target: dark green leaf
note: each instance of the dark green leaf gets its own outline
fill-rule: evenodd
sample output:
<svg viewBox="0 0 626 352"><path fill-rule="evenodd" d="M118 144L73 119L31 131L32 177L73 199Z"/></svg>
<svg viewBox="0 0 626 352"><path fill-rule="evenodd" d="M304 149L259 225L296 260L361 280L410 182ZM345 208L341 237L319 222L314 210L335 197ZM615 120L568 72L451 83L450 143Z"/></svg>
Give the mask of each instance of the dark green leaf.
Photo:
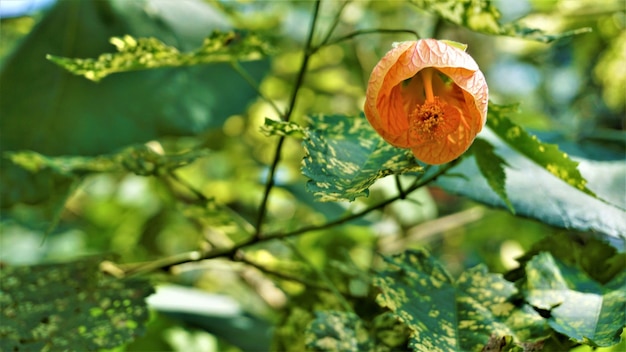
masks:
<svg viewBox="0 0 626 352"><path fill-rule="evenodd" d="M400 255L385 258L395 269L389 269L379 274L374 280L374 284L381 289L381 294L376 298L379 304L388 308L398 316L411 330L410 346L416 351L443 351L478 350L488 343L490 336L495 333L501 336L513 336L516 342L542 337L547 333L541 317L531 309L517 309L509 300L516 292L515 286L498 275L487 273L486 268L481 266L468 270L455 282L446 271L443 266L424 251L408 251Z"/></svg>
<svg viewBox="0 0 626 352"><path fill-rule="evenodd" d="M316 317L310 324L305 333L306 344L307 348L317 351L369 351L373 349L374 345L373 341L371 340L362 320L354 313L334 311L329 311L325 312L317 312Z"/></svg>
<svg viewBox="0 0 626 352"><path fill-rule="evenodd" d="M515 210L507 195L505 186L506 182L506 175L503 167L508 166L505 160L495 153L493 145L483 139L477 138L472 145L471 151L475 158L478 167L482 175L484 176L492 190L504 201L506 205L513 214Z"/></svg>
<svg viewBox="0 0 626 352"><path fill-rule="evenodd" d="M621 334L626 323L626 292L624 288L626 273L622 273L616 278L618 283L617 287L606 288L594 283L591 279L578 269L567 265L553 258L551 254L545 252L537 255L526 264L525 270L526 278L524 286L524 295L528 303L535 307L549 312L548 322L552 328L578 342L595 346L610 346L619 342ZM576 290L582 286L585 290Z"/></svg>
<svg viewBox="0 0 626 352"><path fill-rule="evenodd" d="M119 279L106 276L98 269L103 258L89 258L61 264L53 264L17 267L11 266L3 266L0 276L2 287L0 291L0 304L2 308L0 334L0 349L4 351L80 350L84 351L115 347L128 342L143 333L145 324L149 316L145 301L145 297L152 293L152 288L147 281L138 279Z"/></svg>
<svg viewBox="0 0 626 352"><path fill-rule="evenodd" d="M179 67L213 63L218 62L243 61L258 60L268 52L268 45L255 35L242 35L233 31L227 32L220 32L216 31L206 38L200 48L188 53L182 53L174 47L167 45L155 38L134 38L129 35L111 38L110 42L115 46L118 52L113 54L106 53L101 55L96 59L68 58L51 55L46 55L48 59L76 75L81 75L88 79L96 82L113 73L170 67Z"/></svg>
<svg viewBox="0 0 626 352"><path fill-rule="evenodd" d="M421 172L422 168L418 163L410 151L396 148L384 141L371 127L363 116L353 117L335 115L333 116L319 116L313 119L303 142L305 153L302 173L311 180L307 184L307 189L315 194L321 201L353 200L361 196L367 196L369 187L378 179L389 175L413 172Z"/></svg>
<svg viewBox="0 0 626 352"><path fill-rule="evenodd" d="M500 13L490 0L445 0L441 1L421 0L411 0L411 3L420 8L434 13L443 18L457 25L465 27L475 31L487 34L517 37L534 40L547 43L559 39L583 33L591 32L591 28L582 28L557 34L548 34L541 30L537 29L529 28L518 22L509 23L504 25L499 23Z"/></svg>
<svg viewBox="0 0 626 352"><path fill-rule="evenodd" d="M94 57L112 50L108 39L116 36L153 37L182 51L190 51L202 45L202 40L214 30L228 31L231 27L225 16L201 0L178 2L147 0L112 0L100 1L80 0L76 1L58 1L15 51L4 62L0 72L0 94L4 102L0 105L0 131L0 150L32 150L47 155L94 155L112 152L118 148L137 143L142 143L164 136L194 135L221 126L228 116L242 113L249 102L256 97L256 91L227 63L132 72L112 76L97 84L72 74L45 59L46 54L65 57ZM268 60L241 63L252 79L261 80L269 65Z"/></svg>

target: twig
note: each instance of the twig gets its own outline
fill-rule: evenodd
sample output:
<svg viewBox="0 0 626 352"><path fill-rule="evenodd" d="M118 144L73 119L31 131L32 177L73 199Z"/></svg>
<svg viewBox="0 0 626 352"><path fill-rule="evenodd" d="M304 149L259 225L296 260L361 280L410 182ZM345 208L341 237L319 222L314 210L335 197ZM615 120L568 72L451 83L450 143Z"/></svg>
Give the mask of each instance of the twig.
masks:
<svg viewBox="0 0 626 352"><path fill-rule="evenodd" d="M303 60L295 82L289 105L282 120L287 122L291 119L296 103L299 90L303 82L305 74L307 70L310 57L312 53L311 48L319 11L320 4L321 0L316 0L313 15L306 44L305 45ZM276 148L273 161L270 167L263 197L259 209L258 217L256 223L256 230L253 239L259 239L262 232L262 226L266 215L269 196L274 186L275 182L274 177L281 158L281 152L285 140L285 136L280 136Z"/></svg>
<svg viewBox="0 0 626 352"><path fill-rule="evenodd" d="M331 41L324 44L324 46L328 46L336 44L353 38L357 36L370 34L383 33L387 34L400 33L405 33L415 35L416 39L420 39L422 37L416 31L407 29L391 29L378 28L374 29L370 29L360 30L356 31L335 39ZM320 49L321 45L315 48L316 51Z"/></svg>

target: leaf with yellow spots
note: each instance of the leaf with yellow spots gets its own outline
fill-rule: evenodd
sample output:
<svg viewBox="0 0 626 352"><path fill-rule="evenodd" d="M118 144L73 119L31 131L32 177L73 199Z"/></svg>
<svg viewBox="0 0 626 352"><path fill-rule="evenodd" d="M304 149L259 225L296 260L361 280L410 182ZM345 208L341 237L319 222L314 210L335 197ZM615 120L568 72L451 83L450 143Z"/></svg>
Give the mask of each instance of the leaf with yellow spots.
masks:
<svg viewBox="0 0 626 352"><path fill-rule="evenodd" d="M112 348L131 341L142 334L149 316L145 298L154 291L146 279L118 279L104 275L98 268L103 258L94 257L66 263L28 266L3 266L0 275L2 286L0 290L0 320L3 324L0 328L0 351L61 351L65 350L88 351Z"/></svg>
<svg viewBox="0 0 626 352"><path fill-rule="evenodd" d="M307 190L315 195L320 201L354 200L358 197L368 195L370 186L378 179L388 175L421 172L422 168L418 163L410 151L393 147L376 134L363 116L350 117L339 115L319 116L311 120L310 126L305 132L305 137L303 143L305 154L303 161L302 173L310 179L307 184Z"/></svg>
<svg viewBox="0 0 626 352"><path fill-rule="evenodd" d="M316 318L309 325L305 333L306 345L309 350L320 351L372 351L374 343L370 337L364 323L356 314L348 312L332 311L316 312Z"/></svg>
<svg viewBox="0 0 626 352"><path fill-rule="evenodd" d="M569 337L576 342L593 346L610 346L618 343L626 323L626 271L622 271L610 281L602 285L589 278L586 274L576 267L566 264L555 258L549 253L543 251L531 259L525 266L525 279L523 283L523 295L528 303L540 310L546 311L548 323L554 330Z"/></svg>
<svg viewBox="0 0 626 352"><path fill-rule="evenodd" d="M167 45L155 38L137 38L127 35L123 37L114 37L109 40L116 48L118 52L113 54L109 53L102 54L96 59L78 59L47 55L47 59L64 68L74 74L81 75L90 80L97 82L109 75L115 73L169 67L179 67L222 62L259 60L269 51L267 43L255 35L243 35L235 31L225 32L215 31L205 39L201 47L194 51L187 53L181 53L178 49Z"/></svg>
<svg viewBox="0 0 626 352"><path fill-rule="evenodd" d="M547 326L539 314L526 306L519 308L510 301L517 290L513 284L503 279L501 275L488 273L484 265L467 270L455 281L438 262L425 251L408 251L392 257L384 257L391 267L378 274L373 283L382 291L376 299L379 304L390 309L411 331L410 347L415 351L480 351L488 342L491 335L510 336L517 342L540 339L548 334Z"/></svg>
<svg viewBox="0 0 626 352"><path fill-rule="evenodd" d="M556 145L552 144L543 143L534 136L525 131L522 127L517 125L505 116L506 108L490 103L489 108L487 123L490 129L510 146L531 160L571 186L591 196L597 197L587 186L587 182L578 169L578 162L573 160Z"/></svg>
<svg viewBox="0 0 626 352"><path fill-rule="evenodd" d="M421 9L432 12L445 19L457 25L485 34L511 36L547 43L563 38L584 33L590 32L591 28L580 28L556 34L549 34L539 29L529 28L519 22L515 22L504 24L499 24L500 13L491 1L479 0L440 0L436 1L428 0L411 0L410 2Z"/></svg>

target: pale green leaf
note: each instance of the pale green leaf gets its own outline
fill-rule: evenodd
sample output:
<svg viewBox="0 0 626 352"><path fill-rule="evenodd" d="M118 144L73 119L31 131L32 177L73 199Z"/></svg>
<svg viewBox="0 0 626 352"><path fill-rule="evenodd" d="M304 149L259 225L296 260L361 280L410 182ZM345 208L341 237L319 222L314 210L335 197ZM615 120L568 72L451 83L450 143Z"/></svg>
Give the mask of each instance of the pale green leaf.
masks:
<svg viewBox="0 0 626 352"><path fill-rule="evenodd" d="M376 299L379 304L388 308L398 316L411 330L410 347L415 351L442 351L479 350L488 343L491 336L511 336L517 342L540 338L547 334L544 322L538 314L528 307L518 308L509 301L517 291L513 284L503 279L501 275L488 273L484 265L465 271L458 280L454 281L441 264L423 251L408 251L397 256L384 258L393 267L381 273L374 279L374 284L382 291Z"/></svg>
<svg viewBox="0 0 626 352"><path fill-rule="evenodd" d="M335 115L331 116L319 116L312 119L303 142L305 153L302 170L303 174L311 180L307 184L307 189L322 201L353 200L361 196L367 196L369 187L378 179L390 175L417 172L421 172L422 168L409 150L398 149L385 142L371 127L363 116L353 117Z"/></svg>
<svg viewBox="0 0 626 352"><path fill-rule="evenodd" d="M104 275L98 268L103 258L89 258L66 263L29 266L4 266L0 274L2 285L0 292L0 305L2 309L0 316L0 351L88 351L115 347L131 341L143 333L149 315L144 298L154 291L146 279L119 279Z"/></svg>
<svg viewBox="0 0 626 352"><path fill-rule="evenodd" d="M626 272L617 276L605 287L595 283L583 273L573 267L556 260L550 253L544 252L537 255L526 264L525 270L524 295L527 302L538 309L549 311L548 323L555 330L569 337L575 341L593 346L610 346L619 342L621 333L626 325Z"/></svg>
<svg viewBox="0 0 626 352"><path fill-rule="evenodd" d="M221 62L259 60L269 51L268 44L255 35L243 35L235 31L225 32L215 31L205 39L201 47L189 53L182 53L174 47L167 45L155 38L135 38L129 35L111 38L110 42L115 46L118 52L113 54L109 53L102 54L96 59L69 58L47 55L48 59L73 73L94 81L98 81L111 74L115 73L167 67L179 67Z"/></svg>
<svg viewBox="0 0 626 352"><path fill-rule="evenodd" d="M430 0L411 0L411 3L420 8L434 13L442 18L460 26L463 26L475 31L487 34L517 37L538 41L546 43L559 39L583 33L590 32L591 28L582 28L561 33L555 34L549 34L539 29L529 28L519 22L515 22L506 24L500 24L499 20L501 16L496 7L488 0L440 0L436 1Z"/></svg>

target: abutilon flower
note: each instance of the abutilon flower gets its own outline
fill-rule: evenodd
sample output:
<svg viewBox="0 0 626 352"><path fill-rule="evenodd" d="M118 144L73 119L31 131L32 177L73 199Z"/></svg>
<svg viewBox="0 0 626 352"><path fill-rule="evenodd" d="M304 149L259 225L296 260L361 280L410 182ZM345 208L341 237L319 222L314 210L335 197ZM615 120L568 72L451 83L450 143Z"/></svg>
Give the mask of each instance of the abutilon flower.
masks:
<svg viewBox="0 0 626 352"><path fill-rule="evenodd" d="M399 43L382 58L373 70L369 80L364 109L366 117L375 130L389 143L397 147L411 149L416 158L428 164L441 164L454 160L467 150L486 122L488 99L488 89L484 76L471 56L450 42L428 39Z"/></svg>

